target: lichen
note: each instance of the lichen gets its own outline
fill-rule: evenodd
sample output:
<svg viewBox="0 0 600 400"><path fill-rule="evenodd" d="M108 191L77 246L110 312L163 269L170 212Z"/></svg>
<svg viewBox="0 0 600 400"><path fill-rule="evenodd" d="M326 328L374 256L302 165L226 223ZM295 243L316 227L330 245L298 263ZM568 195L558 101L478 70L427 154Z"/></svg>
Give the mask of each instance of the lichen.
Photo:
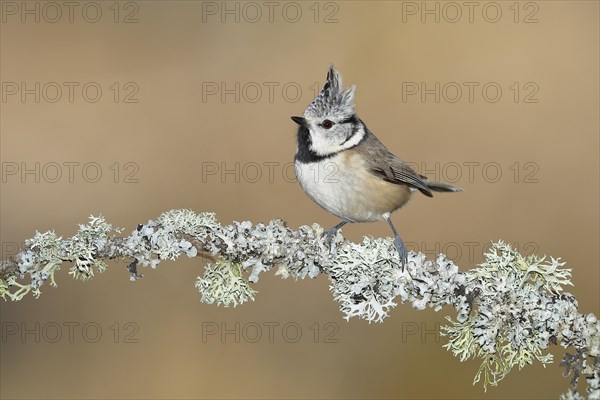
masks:
<svg viewBox="0 0 600 400"><path fill-rule="evenodd" d="M211 260L196 283L201 302L233 307L255 299L254 283L258 282L260 274L275 268L277 276L296 279L315 278L322 273L329 278L332 294L346 320L355 317L371 322L383 322L397 303L411 303L415 309L453 309L455 314L442 329L448 338L446 348L462 361L477 359L482 361L473 383L482 382L484 387L495 386L515 367L520 369L535 362L547 364L553 361L548 346L557 344L575 353L566 352L560 364L571 377L571 389L562 396L566 399L580 399L575 387L584 376L589 398L600 399L600 324L594 314L581 314L575 297L563 289L571 283L571 273L559 259L534 256L524 257L503 242L494 243L485 255L485 261L475 269L463 272L443 254L431 261L422 253L409 252L407 269L401 270L393 240L366 238L359 244L347 242L339 231L331 241L324 239L322 227L316 224L291 229L280 219L254 225L248 220L220 226L213 213L196 213L190 210L171 210L139 226L124 238L102 216L90 217L89 224L81 225L74 236L64 239L52 231L36 233L16 256L0 263L0 295L3 299L20 300L30 292L37 297L46 280L54 286L55 274L65 262L72 262L69 273L76 279L86 280L105 270L107 260L122 258L130 261L127 268L132 282L142 278L137 266L156 268L163 260L174 260L183 255L189 257L204 256Z"/></svg>
<svg viewBox="0 0 600 400"><path fill-rule="evenodd" d="M226 307L240 305L248 301L253 301L256 291L250 287L249 282L244 278L241 266L237 263L220 260L213 264L210 264L205 267L205 273L203 277L198 277L195 285L201 294L201 301L208 304L213 304L222 305Z"/></svg>
<svg viewBox="0 0 600 400"><path fill-rule="evenodd" d="M586 318L577 312L577 303L574 297L568 293L562 294L563 285L571 285L570 270L560 268L565 264L554 258L548 262L545 257L531 256L525 258L504 242L497 242L485 255L485 260L479 267L467 272L467 285L480 293L475 302L477 306L474 314L465 321L452 321L443 328L443 334L449 337L449 342L444 346L463 361L470 358L478 358L483 360L473 383L483 380L484 387L497 385L515 366L520 369L536 361L546 364L551 363L553 358L546 350L550 341L558 341L563 347L588 348L598 340L598 325L595 317Z"/></svg>
<svg viewBox="0 0 600 400"><path fill-rule="evenodd" d="M106 265L98 253L104 249L108 242L110 233L120 233L120 229L115 229L101 216L97 217L89 216L89 223L80 225L77 234L67 239L58 236L54 231L38 232L31 238L25 241L25 248L17 254L14 261L17 266L10 274L2 274L3 278L0 278L0 294L5 300L9 298L14 301L20 300L31 291L36 298L41 294L40 287L49 279L52 286L56 286L54 275L60 268L63 262L74 262L68 273L76 279L87 280L94 276L94 271L102 272L106 269ZM16 280L24 279L27 274L30 278L29 283L21 284ZM10 263L3 262L3 267ZM17 289L11 292L11 288Z"/></svg>

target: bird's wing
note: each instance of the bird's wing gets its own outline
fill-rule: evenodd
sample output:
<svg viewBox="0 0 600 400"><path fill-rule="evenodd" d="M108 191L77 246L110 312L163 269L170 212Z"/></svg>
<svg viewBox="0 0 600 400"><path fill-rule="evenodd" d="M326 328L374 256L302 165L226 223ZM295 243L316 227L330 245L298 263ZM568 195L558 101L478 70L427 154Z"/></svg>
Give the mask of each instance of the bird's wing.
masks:
<svg viewBox="0 0 600 400"><path fill-rule="evenodd" d="M423 177L417 173L408 165L392 153L371 133L360 145L362 152L367 156L365 161L369 169L373 174L386 181L396 184L403 184L408 185L417 189L427 196L432 197L431 190L424 181Z"/></svg>

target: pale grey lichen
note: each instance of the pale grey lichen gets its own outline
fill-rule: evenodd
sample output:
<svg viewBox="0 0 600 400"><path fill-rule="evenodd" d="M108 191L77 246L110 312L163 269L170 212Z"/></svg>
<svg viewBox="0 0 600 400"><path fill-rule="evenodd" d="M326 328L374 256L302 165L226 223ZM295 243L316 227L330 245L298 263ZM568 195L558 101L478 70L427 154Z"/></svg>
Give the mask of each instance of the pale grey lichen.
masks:
<svg viewBox="0 0 600 400"><path fill-rule="evenodd" d="M389 312L396 304L393 300L397 293L400 274L397 254L390 239L376 239L365 238L362 244L347 243L339 248L333 264L327 271L331 280L330 288L333 293L335 301L341 302L340 309L345 315L346 319L357 316L372 322L382 322ZM372 249L369 251L361 251L366 248Z"/></svg>
<svg viewBox="0 0 600 400"><path fill-rule="evenodd" d="M248 301L254 301L255 290L251 288L248 281L244 278L241 266L237 263L220 260L213 264L210 264L205 267L205 273L203 277L197 277L196 286L202 296L201 301L210 304L224 305L226 307L240 305Z"/></svg>
<svg viewBox="0 0 600 400"><path fill-rule="evenodd" d="M341 303L340 308L346 315L346 319L357 316L370 322L382 322L388 315L389 310L397 304L392 300L398 295L401 302L411 302L413 307L420 310L430 307L437 311L445 305L454 305L458 312L458 318L464 320L470 312L469 293L464 286L466 276L458 271L458 267L441 255L434 261L429 260L421 253L409 253L407 270L403 273L399 264L396 250L391 239L380 239L364 238L362 244L347 243L339 248L331 266L325 270L332 282L331 289L336 300Z"/></svg>
<svg viewBox="0 0 600 400"><path fill-rule="evenodd" d="M94 269L99 272L103 272L106 268L106 264L98 254L105 250L109 240L109 236L112 232L121 233L121 229L117 228L115 229L101 216L98 217L90 216L90 221L88 225L80 224L77 234L70 238L63 241L64 255L63 259L70 260L74 260L75 264L70 269L69 274L77 279L87 280L94 276Z"/></svg>
<svg viewBox="0 0 600 400"><path fill-rule="evenodd" d="M250 281L256 283L261 272L270 270L276 262L285 267L285 273L281 269L279 273L295 278L316 277L321 269L332 264L333 257L329 252L329 248L325 246L321 237L322 229L316 225L311 228L304 226L295 231L287 228L282 220L273 220L268 224L258 224L254 227L249 221L235 222L231 225L222 227L218 235L218 245L222 247L221 254L234 260L240 261L244 269L251 268Z"/></svg>
<svg viewBox="0 0 600 400"><path fill-rule="evenodd" d="M565 264L555 259L548 261L535 255L524 257L502 241L493 245L489 252L485 254L485 260L479 267L467 272L467 286L478 291L476 312L465 321L450 321L449 325L444 327L444 334L450 338L445 346L463 361L470 358L480 358L482 363L473 383L483 380L484 387L496 385L516 366L520 369L536 360L544 364L552 362L552 355L546 351L549 343L557 343L566 348L587 349L588 356L597 360L598 354L596 347L600 336L600 326L595 316L578 314L577 302L571 294L562 294L562 285L570 285L570 270L559 268ZM577 384L576 378L572 383Z"/></svg>
<svg viewBox="0 0 600 400"><path fill-rule="evenodd" d="M564 395L565 399L581 399L575 388L581 377L585 377L588 399L600 398L600 324L594 314L580 314L575 296L563 292L565 286L570 284L571 271L558 259L533 256L524 257L503 242L495 243L485 255L485 261L475 269L463 272L442 254L430 261L421 253L409 252L407 269L402 271L392 239L365 238L361 244L349 243L339 232L330 243L323 238L323 229L317 224L290 230L281 219L254 225L247 221L221 226L213 213L196 213L190 210L172 210L139 226L128 236L124 237L101 217L90 217L89 223L81 226L73 237L64 239L52 231L35 234L16 256L0 263L0 294L4 299L21 300L29 291L39 297L41 287L48 279L54 284L54 274L65 261L73 263L69 274L79 279L87 279L106 268L105 259L122 258L133 260L128 267L131 281L139 279L137 265L155 267L163 260L174 260L184 254L189 257L202 256L212 260L196 283L202 302L233 307L254 300L255 292L250 283L257 283L261 273L276 268L276 275L293 279L314 278L323 272L329 279L332 293L346 319L357 317L369 322L382 322L396 304L410 302L415 309L452 307L456 314L442 330L449 340L445 347L462 361L473 358L481 358L481 366L473 382L483 381L484 387L497 385L515 366L521 368L536 361L546 364L552 362L552 356L547 350L550 344L558 344L575 353L566 353L560 364L571 377L571 390Z"/></svg>
<svg viewBox="0 0 600 400"><path fill-rule="evenodd" d="M73 262L69 274L75 278L85 280L94 276L94 272L103 272L106 267L102 257L97 256L106 248L110 233L120 233L120 229L113 229L112 225L107 223L103 217L95 217L91 216L88 224L80 225L77 234L64 240L53 231L48 231L43 233L37 232L33 238L25 240L25 247L13 260L3 261L0 267L0 295L5 299L19 300L30 291L37 297L41 294L40 288L49 278L52 286L56 286L54 275L64 261ZM27 274L30 278L29 284L22 284L17 281L24 278ZM11 287L18 288L13 292L9 291Z"/></svg>

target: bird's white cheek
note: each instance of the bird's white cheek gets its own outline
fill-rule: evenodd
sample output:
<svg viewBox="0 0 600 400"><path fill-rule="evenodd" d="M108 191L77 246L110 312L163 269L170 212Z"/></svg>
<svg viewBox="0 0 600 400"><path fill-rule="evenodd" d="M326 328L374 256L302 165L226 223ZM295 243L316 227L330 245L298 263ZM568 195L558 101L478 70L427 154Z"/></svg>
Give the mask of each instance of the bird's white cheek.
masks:
<svg viewBox="0 0 600 400"><path fill-rule="evenodd" d="M335 137L321 134L311 134L311 142L312 140L311 148L316 154L323 156L333 154L343 149L339 144Z"/></svg>

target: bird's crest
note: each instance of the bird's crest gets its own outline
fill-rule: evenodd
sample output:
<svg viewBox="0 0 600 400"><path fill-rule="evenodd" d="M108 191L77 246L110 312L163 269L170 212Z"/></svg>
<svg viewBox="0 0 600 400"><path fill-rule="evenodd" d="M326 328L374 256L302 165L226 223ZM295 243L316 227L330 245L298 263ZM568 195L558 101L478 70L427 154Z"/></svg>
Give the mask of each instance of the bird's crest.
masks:
<svg viewBox="0 0 600 400"><path fill-rule="evenodd" d="M332 64L328 72L326 81L322 90L306 109L304 113L304 117L317 117L334 116L342 118L347 118L355 114L353 101L356 87L353 85L346 90L343 90L341 76Z"/></svg>

